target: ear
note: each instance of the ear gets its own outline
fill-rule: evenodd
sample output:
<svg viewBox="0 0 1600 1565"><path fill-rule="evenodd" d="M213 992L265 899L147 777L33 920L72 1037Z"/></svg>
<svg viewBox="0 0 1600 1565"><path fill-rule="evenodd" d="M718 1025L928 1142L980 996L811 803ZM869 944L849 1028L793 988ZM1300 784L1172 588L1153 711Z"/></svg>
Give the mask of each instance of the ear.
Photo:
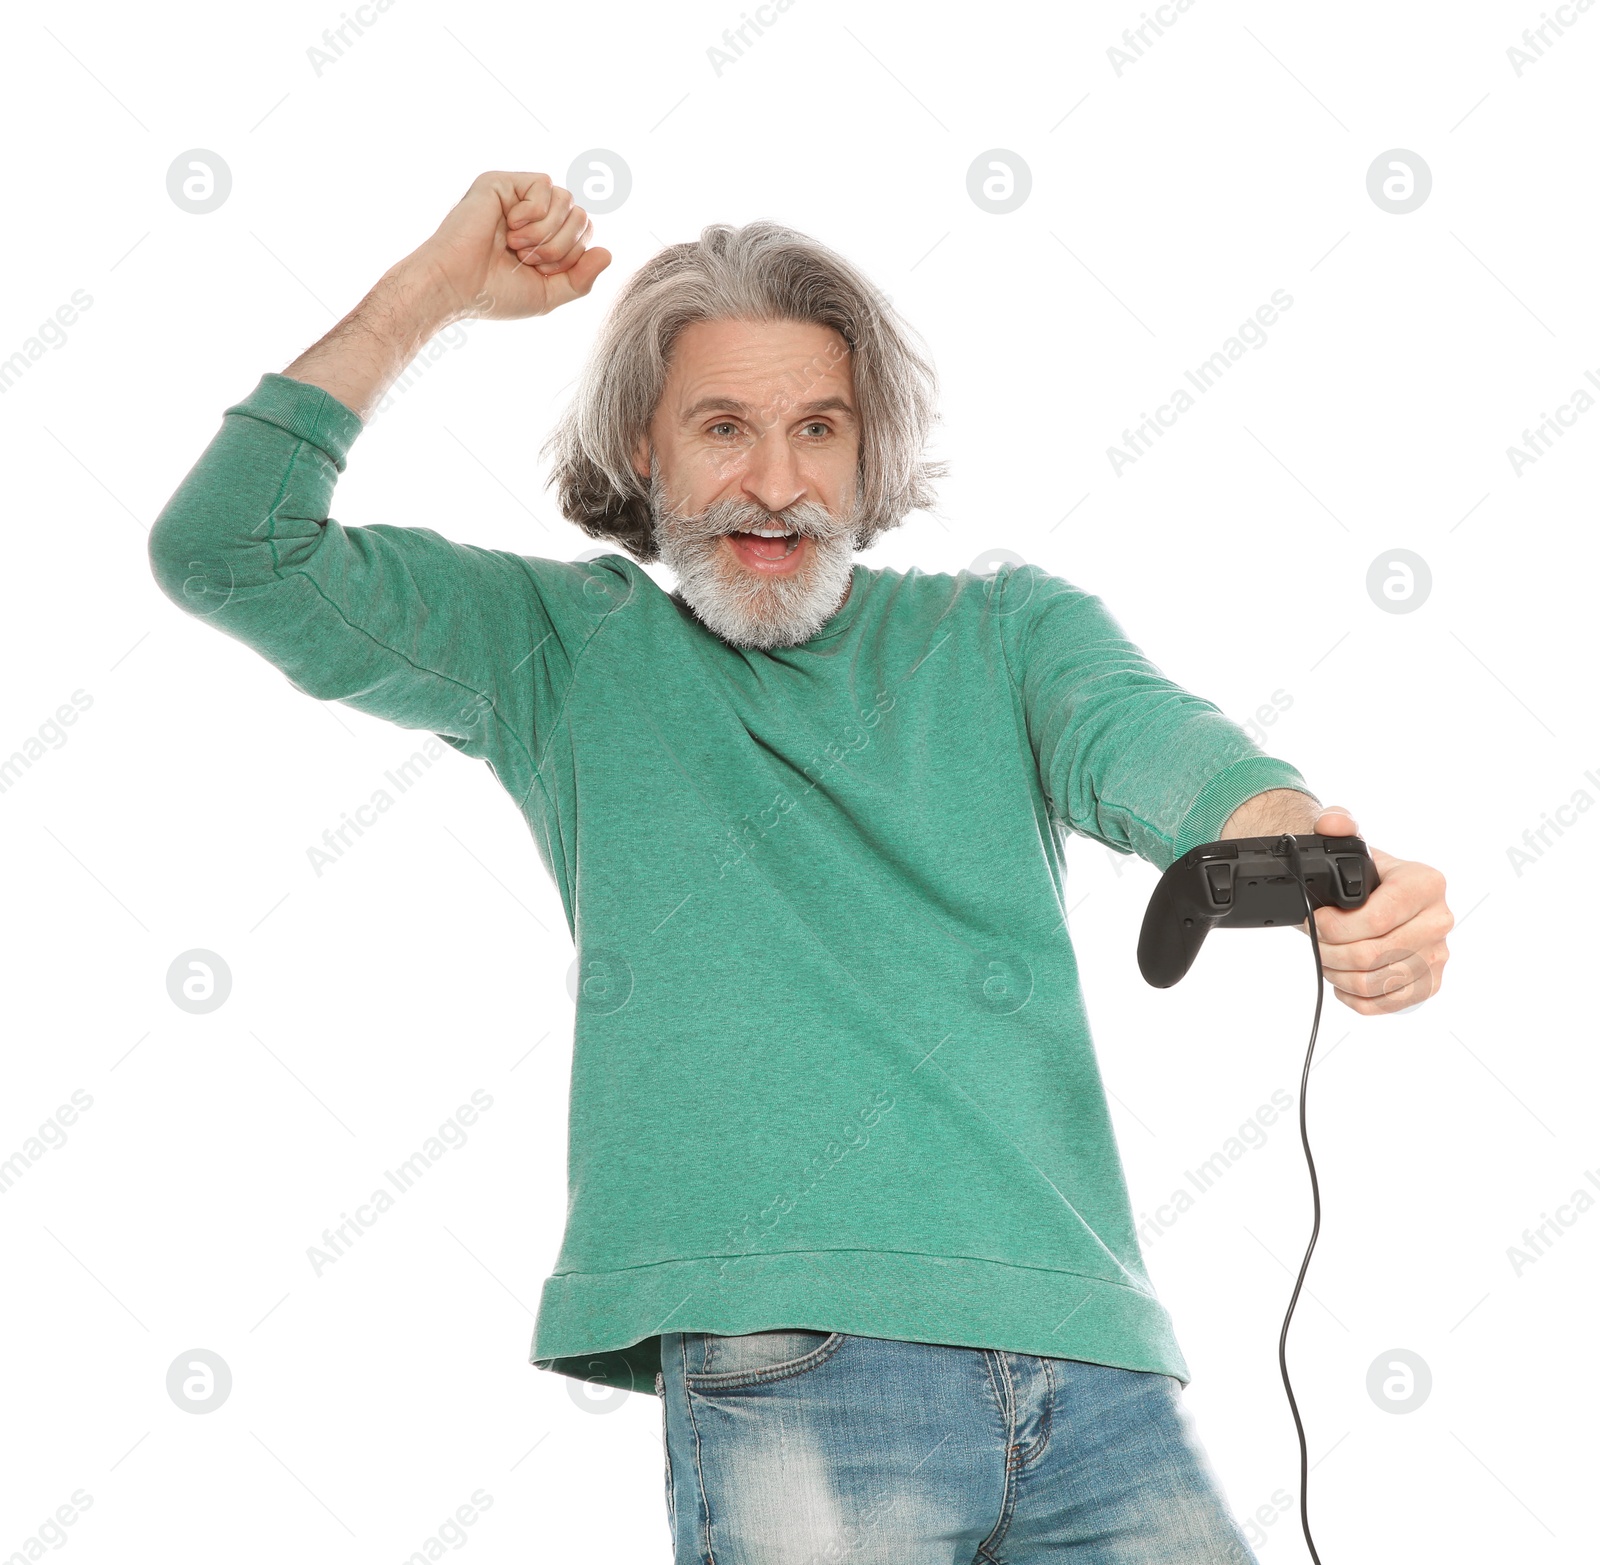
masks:
<svg viewBox="0 0 1600 1565"><path fill-rule="evenodd" d="M648 483L650 476L650 446L648 432L640 435L634 446L632 454L632 466L641 479Z"/></svg>

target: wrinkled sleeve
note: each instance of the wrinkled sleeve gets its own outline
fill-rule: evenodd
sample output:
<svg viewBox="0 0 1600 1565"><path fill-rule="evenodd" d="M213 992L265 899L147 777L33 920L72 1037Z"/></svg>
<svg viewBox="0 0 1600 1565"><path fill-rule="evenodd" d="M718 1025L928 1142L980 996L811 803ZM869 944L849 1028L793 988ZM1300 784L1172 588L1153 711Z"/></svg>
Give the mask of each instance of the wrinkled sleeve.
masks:
<svg viewBox="0 0 1600 1565"><path fill-rule="evenodd" d="M431 730L465 754L492 762L501 773L532 774L545 733L557 716L584 646L630 586L616 559L571 564L458 544L425 527L343 526L328 515L335 485L362 424L352 411L320 388L268 373L248 397L225 411L221 428L167 504L151 530L150 567L162 590L180 607L256 650L308 696L341 702L405 728Z"/></svg>
<svg viewBox="0 0 1600 1565"><path fill-rule="evenodd" d="M1162 869L1197 843L1216 840L1233 811L1248 798L1272 788L1311 792L1295 767L1264 754L1241 728L1214 705L1173 683L1131 642L1100 599L1033 565L1003 566L997 594L1002 636L1043 790L1054 817L1071 830L1123 852L1136 853Z"/></svg>

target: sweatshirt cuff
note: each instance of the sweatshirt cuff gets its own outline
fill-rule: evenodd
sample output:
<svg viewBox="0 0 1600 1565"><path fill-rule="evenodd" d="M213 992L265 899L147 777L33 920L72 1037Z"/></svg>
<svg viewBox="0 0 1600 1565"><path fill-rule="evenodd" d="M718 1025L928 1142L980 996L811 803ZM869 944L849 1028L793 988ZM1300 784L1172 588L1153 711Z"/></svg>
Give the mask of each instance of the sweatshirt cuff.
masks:
<svg viewBox="0 0 1600 1565"><path fill-rule="evenodd" d="M322 388L276 373L265 373L249 396L226 409L224 414L242 414L273 425L321 450L341 473L345 468L349 449L363 429L362 421L351 409Z"/></svg>
<svg viewBox="0 0 1600 1565"><path fill-rule="evenodd" d="M1296 769L1287 763L1267 756L1255 756L1242 759L1215 775L1203 788L1180 825L1174 841L1173 856L1174 861L1196 845L1217 840L1229 818L1242 803L1260 793L1276 789L1289 789L1315 796Z"/></svg>

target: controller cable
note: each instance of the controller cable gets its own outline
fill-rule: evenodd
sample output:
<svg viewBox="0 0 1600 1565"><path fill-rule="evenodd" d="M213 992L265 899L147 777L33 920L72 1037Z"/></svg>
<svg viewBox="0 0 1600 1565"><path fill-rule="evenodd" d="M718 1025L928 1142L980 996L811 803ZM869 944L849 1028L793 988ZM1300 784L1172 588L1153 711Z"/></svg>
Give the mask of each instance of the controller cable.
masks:
<svg viewBox="0 0 1600 1565"><path fill-rule="evenodd" d="M1320 1231L1321 1205L1317 1174L1307 1132L1306 1110L1309 1075L1312 1067L1323 1001L1324 972L1310 889L1306 883L1300 853L1292 835L1282 837L1277 853L1285 859L1302 893L1316 973L1317 994L1314 1015L1300 1083L1298 1112L1300 1136L1312 1192L1313 1219L1311 1233L1280 1332L1278 1354L1280 1371L1298 1437L1300 1457L1300 1516L1303 1535L1314 1565L1321 1565L1310 1527L1307 1490L1309 1469L1306 1435L1290 1379L1286 1352L1289 1329Z"/></svg>

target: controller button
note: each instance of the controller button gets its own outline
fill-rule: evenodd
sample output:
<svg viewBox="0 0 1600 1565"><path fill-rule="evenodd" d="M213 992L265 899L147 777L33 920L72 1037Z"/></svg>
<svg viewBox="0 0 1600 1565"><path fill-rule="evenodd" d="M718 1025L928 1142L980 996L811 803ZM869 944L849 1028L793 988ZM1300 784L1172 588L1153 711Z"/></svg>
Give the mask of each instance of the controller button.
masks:
<svg viewBox="0 0 1600 1565"><path fill-rule="evenodd" d="M1361 895L1363 884L1363 864L1358 858L1340 857L1335 860L1344 894L1353 897Z"/></svg>
<svg viewBox="0 0 1600 1565"><path fill-rule="evenodd" d="M1230 905L1232 901L1232 866L1225 863L1206 865L1206 874L1212 901L1218 905Z"/></svg>

